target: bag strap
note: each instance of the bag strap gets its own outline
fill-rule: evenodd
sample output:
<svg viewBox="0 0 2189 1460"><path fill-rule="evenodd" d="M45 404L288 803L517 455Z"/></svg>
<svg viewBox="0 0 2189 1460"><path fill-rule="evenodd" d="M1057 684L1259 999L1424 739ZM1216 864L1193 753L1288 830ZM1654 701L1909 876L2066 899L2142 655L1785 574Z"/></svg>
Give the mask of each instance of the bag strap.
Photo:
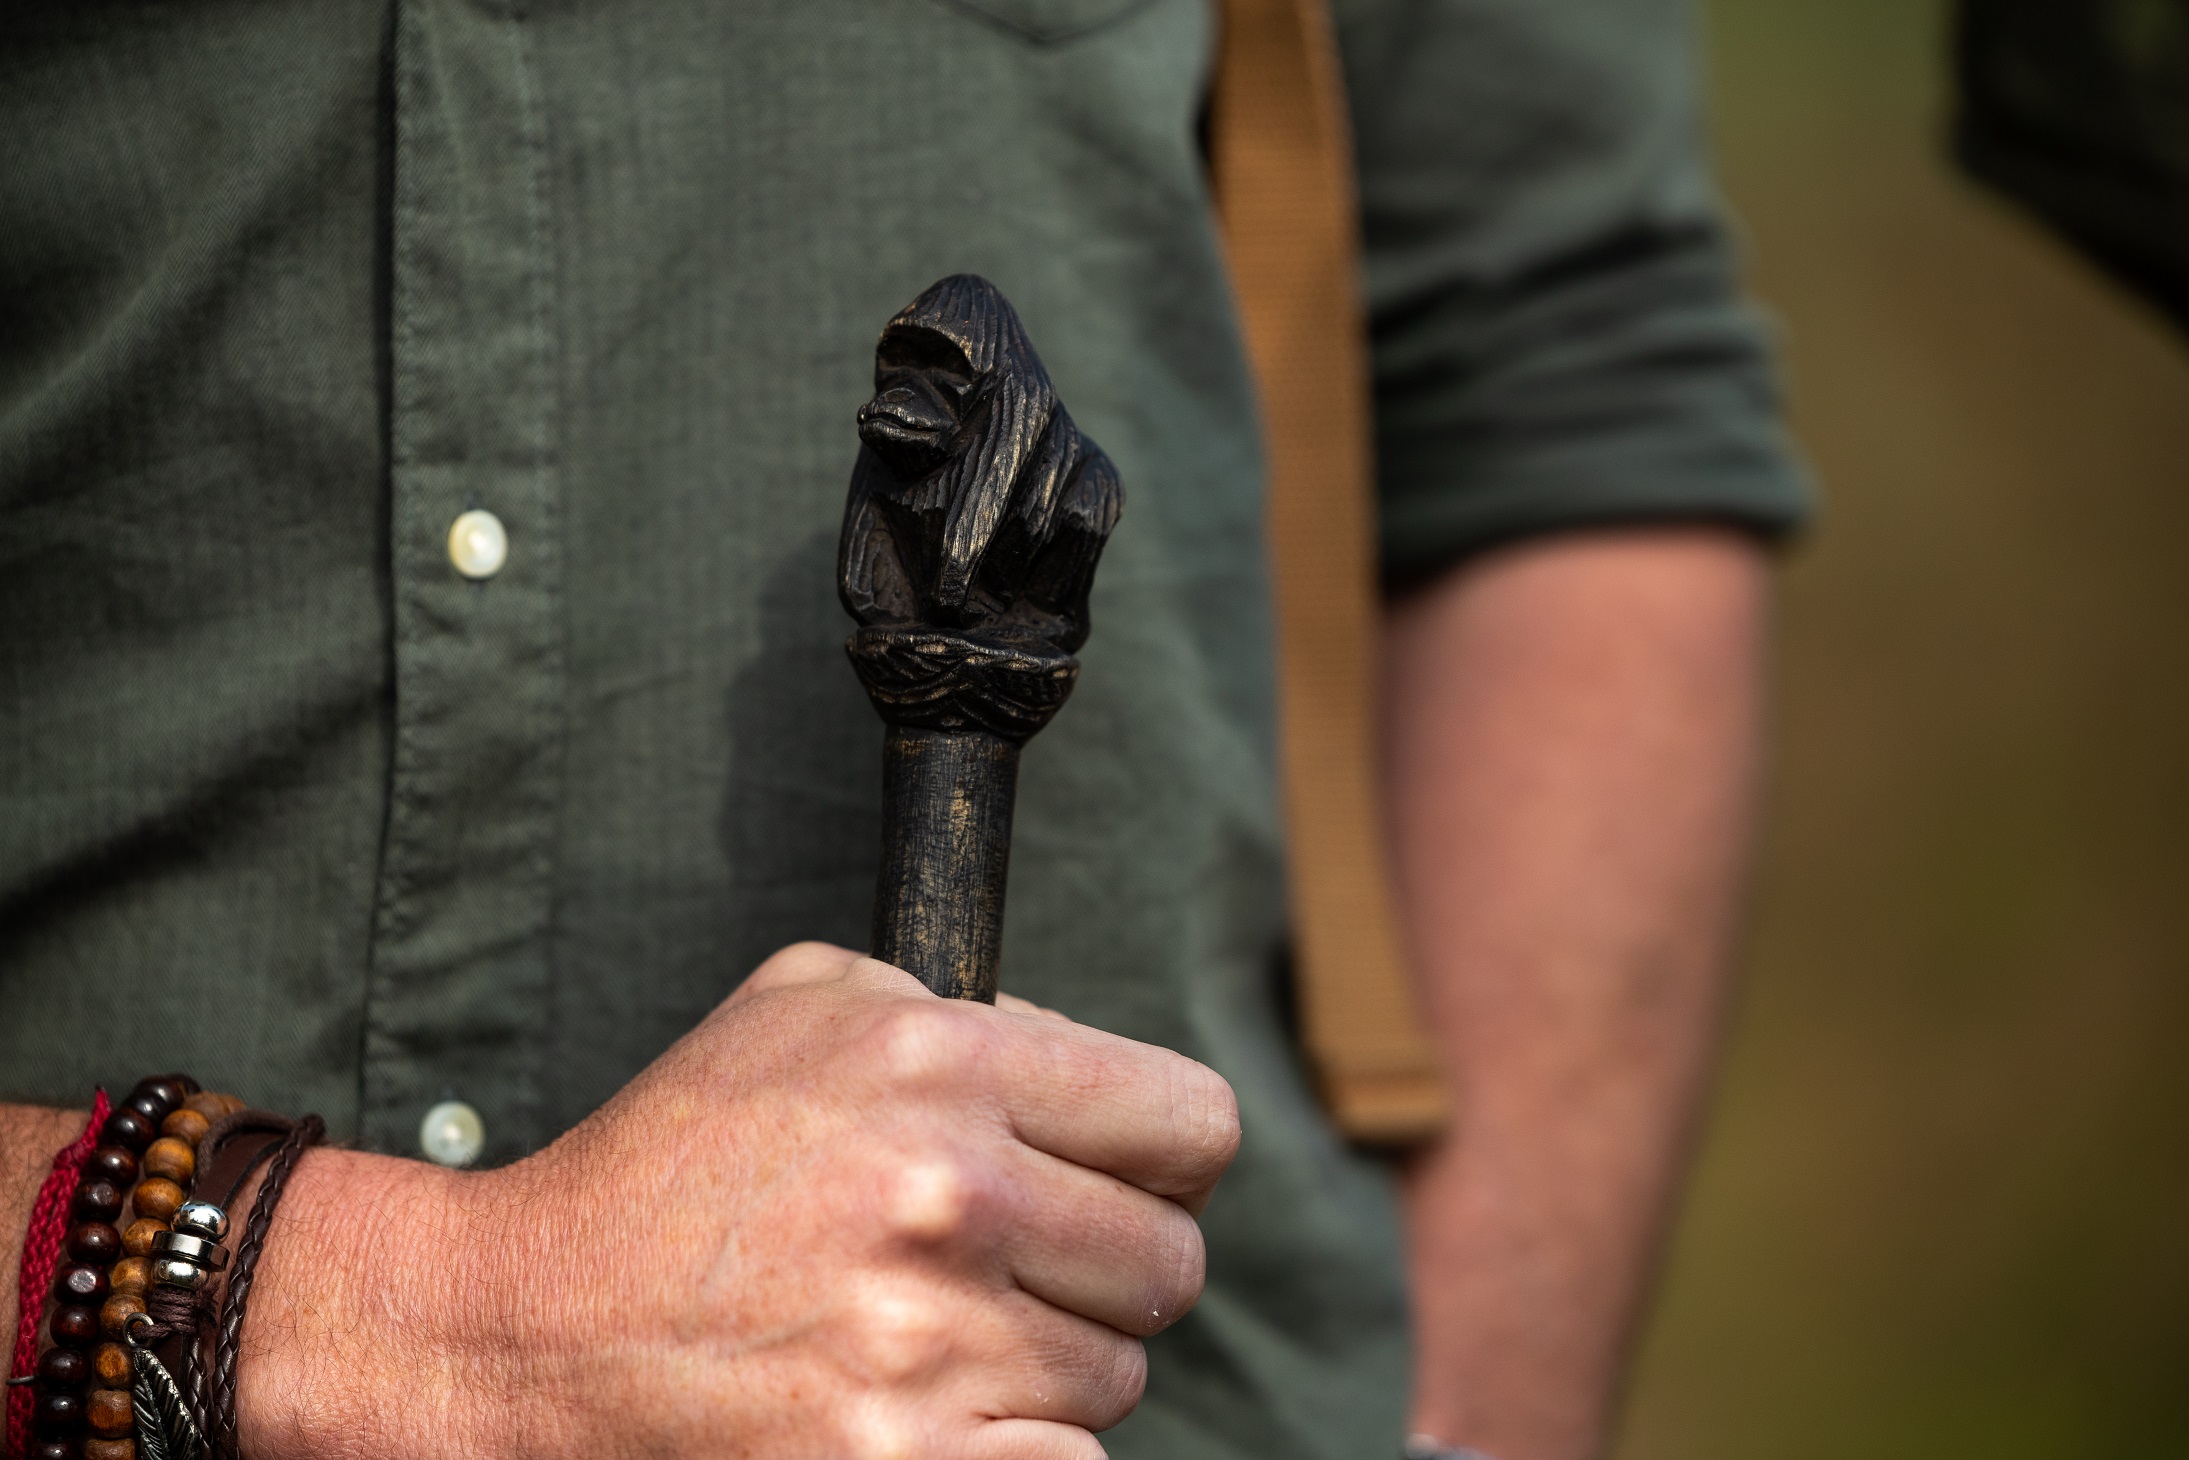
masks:
<svg viewBox="0 0 2189 1460"><path fill-rule="evenodd" d="M1282 775L1289 848L1294 957L1304 1051L1331 1117L1348 1136L1373 1143L1403 1143L1427 1138L1444 1123L1446 1086L1416 1012L1391 887L1377 767L1376 695L1381 611L1377 586L1369 365L1359 275L1358 210L1343 82L1327 0L1221 0L1222 41L1210 112L1211 173L1250 364L1259 388L1268 471L1267 521L1276 596Z"/></svg>

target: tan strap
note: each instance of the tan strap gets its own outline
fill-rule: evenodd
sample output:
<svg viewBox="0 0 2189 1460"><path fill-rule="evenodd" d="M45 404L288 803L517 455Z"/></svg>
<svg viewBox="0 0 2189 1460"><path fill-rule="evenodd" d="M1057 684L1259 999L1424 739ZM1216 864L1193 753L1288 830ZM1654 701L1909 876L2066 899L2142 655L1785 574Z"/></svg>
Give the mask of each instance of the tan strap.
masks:
<svg viewBox="0 0 2189 1460"><path fill-rule="evenodd" d="M1294 953L1305 1052L1333 1118L1348 1136L1373 1142L1409 1142L1434 1134L1445 1117L1445 1085L1415 1008L1398 925L1379 806L1376 700L1380 627L1365 309L1360 295L1357 199L1342 75L1326 0L1223 0L1221 51L1211 109L1211 168L1249 358L1259 387L1269 472L1267 513L1276 596L1283 786L1289 845Z"/></svg>

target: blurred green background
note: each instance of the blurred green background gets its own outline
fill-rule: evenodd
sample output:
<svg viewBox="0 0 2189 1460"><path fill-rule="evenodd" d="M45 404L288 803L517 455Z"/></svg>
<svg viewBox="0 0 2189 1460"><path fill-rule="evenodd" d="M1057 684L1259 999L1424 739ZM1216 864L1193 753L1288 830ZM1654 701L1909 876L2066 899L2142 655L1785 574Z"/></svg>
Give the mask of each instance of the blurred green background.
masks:
<svg viewBox="0 0 2189 1460"><path fill-rule="evenodd" d="M1727 188L1749 234L1753 284L1784 332L1797 428L1829 491L1824 523L1791 564L1784 599L1779 767L1749 971L1732 1026L1724 1084L1628 1403L1617 1460L2189 1457L2189 608L2189 353L2163 326L2005 205L1956 178L1946 154L1948 10L1934 0L1708 0L1718 148Z"/></svg>

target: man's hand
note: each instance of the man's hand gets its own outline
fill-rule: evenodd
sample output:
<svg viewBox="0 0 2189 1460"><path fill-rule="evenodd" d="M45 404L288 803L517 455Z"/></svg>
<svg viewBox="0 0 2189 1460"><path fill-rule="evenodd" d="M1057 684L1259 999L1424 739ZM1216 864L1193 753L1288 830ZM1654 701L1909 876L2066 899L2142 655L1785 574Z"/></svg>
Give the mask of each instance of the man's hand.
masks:
<svg viewBox="0 0 2189 1460"><path fill-rule="evenodd" d="M540 1154L501 1171L470 1175L342 1151L314 1152L300 1168L274 1225L249 1315L239 1372L243 1450L260 1460L337 1455L592 1457L1090 1457L1103 1453L1091 1434L1128 1414L1145 1383L1141 1338L1167 1327L1197 1300L1205 1266L1196 1215L1237 1148L1237 1112L1227 1084L1195 1062L1033 1010L939 1001L901 971L839 949L805 944L775 955L741 990L591 1118Z"/></svg>

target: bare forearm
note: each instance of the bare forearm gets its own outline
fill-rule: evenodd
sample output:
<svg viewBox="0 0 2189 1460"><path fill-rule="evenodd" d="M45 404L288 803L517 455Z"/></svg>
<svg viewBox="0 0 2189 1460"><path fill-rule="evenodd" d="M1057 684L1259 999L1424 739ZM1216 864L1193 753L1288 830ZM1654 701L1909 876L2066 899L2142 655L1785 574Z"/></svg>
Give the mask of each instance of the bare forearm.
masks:
<svg viewBox="0 0 2189 1460"><path fill-rule="evenodd" d="M17 1308L17 1282L23 1238L37 1193L51 1166L53 1154L82 1134L86 1112L0 1104L0 1328L6 1335L0 1342L0 1355L13 1349Z"/></svg>
<svg viewBox="0 0 2189 1460"><path fill-rule="evenodd" d="M1403 900L1430 1021L1455 1083L1457 1117L1449 1134L1411 1167L1407 1197L1417 1312L1416 1428L1509 1460L1580 1460L1599 1449L1708 1066L1744 872L1758 755L1767 571L1762 552L1741 536L1704 529L1665 529L1570 538L1495 555L1431 587L1392 612L1388 634L1390 804Z"/></svg>

